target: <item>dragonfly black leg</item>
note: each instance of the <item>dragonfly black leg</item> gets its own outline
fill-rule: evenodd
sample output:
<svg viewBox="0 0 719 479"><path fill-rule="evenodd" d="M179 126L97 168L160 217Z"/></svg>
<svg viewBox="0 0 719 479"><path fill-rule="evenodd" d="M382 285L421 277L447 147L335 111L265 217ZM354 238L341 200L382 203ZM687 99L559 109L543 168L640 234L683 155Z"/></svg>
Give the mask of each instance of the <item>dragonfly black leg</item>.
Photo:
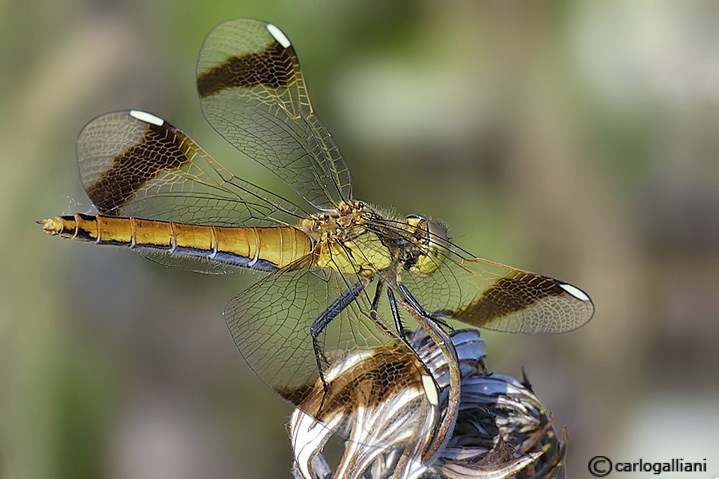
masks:
<svg viewBox="0 0 719 479"><path fill-rule="evenodd" d="M376 322L374 323L379 323L377 314L379 302L381 299L382 291L384 286L384 282L380 279L377 284L374 297L372 301L372 308L370 312L370 317Z"/></svg>
<svg viewBox="0 0 719 479"><path fill-rule="evenodd" d="M413 296L402 282L398 282L399 289L402 294L403 298L417 313L425 318L430 319L448 330L452 331L455 329L445 321L440 318L435 314L429 315L425 310Z"/></svg>
<svg viewBox="0 0 719 479"><path fill-rule="evenodd" d="M346 308L350 303L356 299L366 286L366 283L359 281L344 291L339 297L335 299L319 317L315 319L310 327L310 334L312 339L315 356L320 377L324 385L323 367L328 362L318 338L330 322Z"/></svg>
<svg viewBox="0 0 719 479"><path fill-rule="evenodd" d="M400 317L394 293L391 288L387 288L387 293L388 301L392 315L394 320L395 326L399 335L403 340L407 340L406 330L405 330Z"/></svg>
<svg viewBox="0 0 719 479"><path fill-rule="evenodd" d="M387 288L387 293L388 301L393 318L396 330L400 338L406 342L407 342L407 336L399 314L394 294L391 288ZM370 311L370 315L377 325L387 330L384 324L378 320L378 316L377 314L379 302L381 299L382 293L385 283L381 280L379 280L376 288L375 295L372 302L372 310Z"/></svg>

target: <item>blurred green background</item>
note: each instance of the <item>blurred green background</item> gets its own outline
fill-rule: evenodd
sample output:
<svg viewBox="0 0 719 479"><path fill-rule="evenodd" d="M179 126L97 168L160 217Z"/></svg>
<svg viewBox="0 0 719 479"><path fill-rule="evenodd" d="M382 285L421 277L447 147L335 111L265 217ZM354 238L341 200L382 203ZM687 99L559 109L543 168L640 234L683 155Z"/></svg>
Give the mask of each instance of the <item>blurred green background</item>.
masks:
<svg viewBox="0 0 719 479"><path fill-rule="evenodd" d="M133 107L153 112L183 129L222 162L237 161L250 179L280 193L287 191L275 178L231 150L202 119L194 86L195 64L202 39L216 23L245 15L271 21L285 30L300 55L315 108L340 145L353 173L356 197L403 213L422 213L447 222L457 243L481 256L571 281L590 293L598 310L593 320L579 331L555 337L525 337L486 333L491 369L519 377L523 365L556 422L569 428L569 476L585 477L588 458L601 453L617 460L707 460L711 471L718 470L719 374L719 4L710 1L496 2L409 0L216 1L12 0L0 3L0 145L1 301L0 318L0 478L290 478L291 456L284 426L291 409L256 379L237 352L220 314L226 301L257 278L253 274L211 277L161 268L128 251L63 241L42 235L35 219L91 210L76 173L73 141L84 123L100 113Z"/></svg>

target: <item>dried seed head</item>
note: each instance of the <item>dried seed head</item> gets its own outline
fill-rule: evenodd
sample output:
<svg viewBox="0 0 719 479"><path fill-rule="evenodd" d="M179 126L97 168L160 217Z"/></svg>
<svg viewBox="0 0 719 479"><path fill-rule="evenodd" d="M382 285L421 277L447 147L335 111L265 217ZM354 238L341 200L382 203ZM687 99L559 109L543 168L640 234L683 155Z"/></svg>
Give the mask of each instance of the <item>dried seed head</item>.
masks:
<svg viewBox="0 0 719 479"><path fill-rule="evenodd" d="M332 431L298 409L293 413L290 424L290 433L295 456L294 474L297 479L338 478L359 479L402 478L432 479L489 478L562 478L566 436L560 441L552 429L551 417L532 390L526 378L521 382L509 376L487 373L483 360L484 343L476 329L454 331L450 336L458 357L461 379L458 411L454 428L446 438L438 437L438 424L447 407L449 397L449 368L446 358L421 329L409 341L434 379L433 383L438 389L439 408L432 405L424 383L418 378L417 383L388 393L372 388L361 388L349 394L357 400L338 410L336 416L323 419L336 431L341 423L347 432L343 457L335 468L329 466L321 452L332 435ZM358 352L333 365L327 375L332 378L363 371L368 381L379 376L382 368L383 347L370 351ZM432 458L426 455L429 445L443 441L443 447ZM318 397L309 396L308 400L322 401L323 389L315 388ZM383 397L367 397L368 390ZM416 361L416 357L408 355L407 361ZM362 384L354 379L345 384Z"/></svg>

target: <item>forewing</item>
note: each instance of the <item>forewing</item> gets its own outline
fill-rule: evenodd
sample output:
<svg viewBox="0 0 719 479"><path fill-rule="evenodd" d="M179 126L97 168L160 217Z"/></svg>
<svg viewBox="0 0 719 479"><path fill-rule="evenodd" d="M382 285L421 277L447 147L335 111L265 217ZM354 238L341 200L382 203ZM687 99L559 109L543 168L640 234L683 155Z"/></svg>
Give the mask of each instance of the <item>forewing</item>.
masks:
<svg viewBox="0 0 719 479"><path fill-rule="evenodd" d="M209 123L231 144L275 173L311 204L322 210L333 209L339 201L351 199L350 173L335 143L312 109L296 53L286 36L275 26L255 19L237 19L220 24L206 38L200 54L197 83L203 112Z"/></svg>
<svg viewBox="0 0 719 479"><path fill-rule="evenodd" d="M552 278L521 270L486 260L467 256L448 242L447 247L435 260L437 268L431 275L414 275L407 271L402 274L402 281L415 299L431 315L449 317L474 326L505 332L532 334L561 333L575 329L586 323L593 315L594 307L588 295L575 286Z"/></svg>
<svg viewBox="0 0 719 479"><path fill-rule="evenodd" d="M270 226L291 223L307 215L301 208L282 198L236 176L221 165L185 134L168 123L148 113L133 110L113 112L96 118L84 127L77 140L77 156L82 183L89 197L100 213L108 215L129 216L180 222L234 226Z"/></svg>

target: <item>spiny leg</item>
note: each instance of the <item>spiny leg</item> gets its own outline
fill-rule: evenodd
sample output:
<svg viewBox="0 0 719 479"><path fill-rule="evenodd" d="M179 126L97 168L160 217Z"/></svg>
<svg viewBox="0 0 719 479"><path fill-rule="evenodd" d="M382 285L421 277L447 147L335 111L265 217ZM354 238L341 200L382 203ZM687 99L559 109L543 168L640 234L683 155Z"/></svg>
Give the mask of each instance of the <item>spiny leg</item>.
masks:
<svg viewBox="0 0 719 479"><path fill-rule="evenodd" d="M391 288L387 286L387 296L390 309L394 322L397 333L404 342L408 344L407 337L398 309L394 294ZM386 284L380 279L377 284L374 297L372 303L372 308L369 314L375 323L384 329L387 330L384 324L378 320L378 306L382 295L382 291Z"/></svg>
<svg viewBox="0 0 719 479"><path fill-rule="evenodd" d="M402 282L398 282L398 286L402 295L402 299L410 306L415 309L416 313L425 318L433 321L450 331L454 331L453 327L445 321L440 318L439 317L438 313L432 314L428 314L426 311L414 297Z"/></svg>
<svg viewBox="0 0 719 479"><path fill-rule="evenodd" d="M391 288L387 288L387 293L388 301L397 331L401 339L407 342L407 336L397 307L397 303L395 298L394 293Z"/></svg>
<svg viewBox="0 0 719 479"><path fill-rule="evenodd" d="M379 323L377 314L378 310L379 301L381 300L382 291L384 286L384 283L380 278L375 289L375 294L371 306L370 317L377 323Z"/></svg>
<svg viewBox="0 0 719 479"><path fill-rule="evenodd" d="M367 285L364 281L359 281L347 289L337 298L315 319L310 327L310 332L312 339L319 375L326 390L326 385L323 373L323 364L329 363L324 354L322 347L318 338L330 322L345 309L348 305L354 301L365 288Z"/></svg>

